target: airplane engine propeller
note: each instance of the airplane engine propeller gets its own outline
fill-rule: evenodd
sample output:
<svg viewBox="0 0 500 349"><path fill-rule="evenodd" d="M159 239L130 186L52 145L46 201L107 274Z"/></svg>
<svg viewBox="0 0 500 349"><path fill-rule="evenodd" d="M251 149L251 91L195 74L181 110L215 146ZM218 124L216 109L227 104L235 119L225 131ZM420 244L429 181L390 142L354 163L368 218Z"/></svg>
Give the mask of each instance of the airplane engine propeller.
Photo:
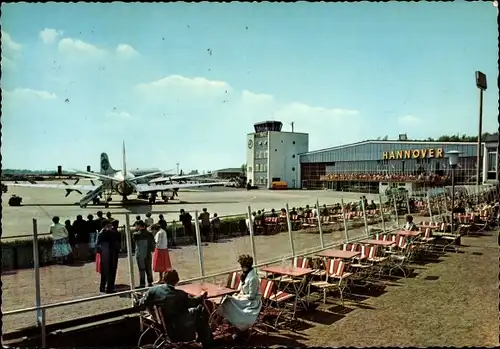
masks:
<svg viewBox="0 0 500 349"><path fill-rule="evenodd" d="M66 193L65 197L68 197L69 196L71 192L75 191L81 195L82 195L82 192L80 190L72 189L66 189ZM68 185L70 185L67 182L63 181L63 184ZM78 178L74 184L76 185L78 183L79 179Z"/></svg>

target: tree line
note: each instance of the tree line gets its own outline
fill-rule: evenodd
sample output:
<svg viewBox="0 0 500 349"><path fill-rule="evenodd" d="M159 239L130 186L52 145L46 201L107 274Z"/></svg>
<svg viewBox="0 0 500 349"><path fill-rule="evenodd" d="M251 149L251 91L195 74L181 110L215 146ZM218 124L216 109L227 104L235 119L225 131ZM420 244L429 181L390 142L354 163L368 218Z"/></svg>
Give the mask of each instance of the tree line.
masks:
<svg viewBox="0 0 500 349"><path fill-rule="evenodd" d="M408 139L408 141L418 141L441 142L477 142L477 135L471 136L464 134L460 135L459 134L455 135L443 135L437 138L429 137L425 139ZM486 132L482 134L481 140L483 141L488 137L493 135L498 136L498 132L492 133ZM388 135L383 137L378 137L377 140L388 140Z"/></svg>

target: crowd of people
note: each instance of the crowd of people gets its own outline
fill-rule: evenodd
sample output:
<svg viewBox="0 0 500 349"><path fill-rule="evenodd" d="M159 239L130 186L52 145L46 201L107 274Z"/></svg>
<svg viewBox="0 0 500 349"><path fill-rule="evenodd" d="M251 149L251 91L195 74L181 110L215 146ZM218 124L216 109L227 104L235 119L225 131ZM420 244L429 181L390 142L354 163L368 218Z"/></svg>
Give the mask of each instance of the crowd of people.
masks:
<svg viewBox="0 0 500 349"><path fill-rule="evenodd" d="M408 174L399 174L377 173L352 173L348 174L327 174L320 177L321 180L332 181L374 181L378 182L383 181L423 181L438 184L436 183L445 182L448 180L448 176L440 176L436 174L432 173Z"/></svg>
<svg viewBox="0 0 500 349"><path fill-rule="evenodd" d="M66 220L63 225L58 216L53 217L49 232L53 240L52 256L60 265L77 261L84 262L96 261L96 271L101 274L100 291L110 293L114 292L118 260L122 245L122 235L119 231L119 221L113 218L109 211L104 215L102 211L98 211L96 220L90 213L85 221L82 215L78 215L74 221ZM136 220L131 228L132 232L133 248L139 272L139 287L151 286L153 282L153 272L158 273L157 283L163 283L163 274L171 268L169 249L175 246L175 240L172 235L172 230L167 228L167 223L162 214L158 215L158 222L154 222L151 212L147 212L144 221L140 216L136 216ZM208 210L204 207L198 218L200 226L200 232L203 240L215 241L219 235L220 219L215 212L211 218ZM190 237L193 243L197 244L196 232L193 226L193 217L182 208L178 219L184 227L186 235Z"/></svg>

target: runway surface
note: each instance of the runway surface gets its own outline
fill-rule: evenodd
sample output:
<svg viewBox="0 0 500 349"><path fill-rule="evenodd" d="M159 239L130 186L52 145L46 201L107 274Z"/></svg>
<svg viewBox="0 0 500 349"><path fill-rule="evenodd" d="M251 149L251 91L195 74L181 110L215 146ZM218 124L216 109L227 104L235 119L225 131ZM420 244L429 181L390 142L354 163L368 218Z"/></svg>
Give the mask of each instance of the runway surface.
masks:
<svg viewBox="0 0 500 349"><path fill-rule="evenodd" d="M357 201L362 194L315 190L301 190L273 191L262 189L248 191L241 189L219 187L179 191L179 200L151 205L144 201L139 205L135 204L131 206L123 207L118 196L113 198L109 208L105 209L102 204L97 206L90 204L84 209L79 207L78 202L81 196L73 191L67 198L64 190L13 187L9 187L2 203L3 214L2 225L3 232L2 236L3 240L17 236L31 236L33 230L32 218L37 219L38 233L46 233L51 222L51 218L56 215L60 217L62 222L67 219L74 220L79 213L85 217L89 214L94 214L99 210L112 212L114 217L120 220L120 224L125 221L124 213L131 213L131 221L133 222L138 214L143 217L146 212L150 211L154 212L153 217L156 221L158 213L162 213L167 221L178 220L179 212L181 208L191 212L205 208L212 214L217 212L220 217L226 216L246 214L249 204L254 211L261 209L269 210L273 208L280 211L288 203L290 207L305 207L305 205L314 205L318 199L320 205L337 203L343 198L344 202ZM12 207L8 205L8 198L13 194L23 197L22 207ZM374 195L373 199L378 202L378 195ZM62 182L42 182L59 184ZM371 195L366 195L368 199L372 199Z"/></svg>

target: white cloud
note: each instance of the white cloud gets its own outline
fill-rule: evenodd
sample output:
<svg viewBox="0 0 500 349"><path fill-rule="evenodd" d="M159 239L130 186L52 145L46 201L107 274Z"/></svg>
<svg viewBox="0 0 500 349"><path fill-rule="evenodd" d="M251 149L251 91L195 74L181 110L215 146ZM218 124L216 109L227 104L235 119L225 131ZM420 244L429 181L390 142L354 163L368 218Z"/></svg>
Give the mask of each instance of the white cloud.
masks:
<svg viewBox="0 0 500 349"><path fill-rule="evenodd" d="M419 124L423 123L421 122L423 121L419 118L415 116L411 115L406 115L398 118L398 124L401 126L411 126Z"/></svg>
<svg viewBox="0 0 500 349"><path fill-rule="evenodd" d="M195 90L202 90L208 92L215 90L221 91L225 90L229 90L232 88L226 82L220 81L214 81L199 77L190 78L179 75L172 75L147 83L138 84L137 89L150 92L149 91L161 89L170 89L183 88Z"/></svg>
<svg viewBox="0 0 500 349"><path fill-rule="evenodd" d="M247 90L243 90L241 94L242 101L245 103L252 105L267 105L275 102L275 100L273 96L268 94L264 94L254 93Z"/></svg>
<svg viewBox="0 0 500 349"><path fill-rule="evenodd" d="M102 57L106 55L106 51L95 46L77 39L68 38L64 38L59 41L58 46L59 52L67 54L72 54L87 57L87 58L92 57L98 58Z"/></svg>
<svg viewBox="0 0 500 349"><path fill-rule="evenodd" d="M42 90L36 90L28 88L16 88L11 91L4 90L3 93L7 98L12 97L19 99L28 100L26 99L36 98L46 100L52 100L57 99L57 94Z"/></svg>
<svg viewBox="0 0 500 349"><path fill-rule="evenodd" d="M119 44L116 48L116 52L119 56L127 58L131 58L134 57L139 56L139 54L132 46L125 44Z"/></svg>
<svg viewBox="0 0 500 349"><path fill-rule="evenodd" d="M2 37L2 47L5 53L6 52L20 52L22 49L22 45L14 41L11 37L7 32L1 31Z"/></svg>
<svg viewBox="0 0 500 349"><path fill-rule="evenodd" d="M1 31L2 36L1 40L2 46L2 52L1 56L2 62L2 71L7 69L11 69L16 67L16 60L20 58L22 50L22 45L14 41L8 33L4 31Z"/></svg>
<svg viewBox="0 0 500 349"><path fill-rule="evenodd" d="M289 131L291 122L295 122L295 132L311 133L311 149L319 147L326 147L358 140L363 130L362 118L357 110L346 108L330 108L310 105L303 102L281 102L272 95L253 92L248 90L235 91L228 82L210 80L201 77L191 78L178 75L172 75L153 81L135 86L140 94L139 98L148 98L148 114L160 116L162 108L175 108L175 114L188 116L200 113L210 120L212 127L220 127L233 137L247 133L255 122L266 120L278 120L284 123L283 131Z"/></svg>
<svg viewBox="0 0 500 349"><path fill-rule="evenodd" d="M142 97L152 101L151 103L163 104L165 106L170 103L190 105L192 107L196 106L192 102L196 100L199 106L203 105L206 107L209 105L216 106L213 104L227 102L232 96L232 89L230 85L223 81L214 81L199 77L190 78L179 75L172 75L153 81L137 85L135 90L140 93Z"/></svg>
<svg viewBox="0 0 500 349"><path fill-rule="evenodd" d="M135 57L140 55L132 46L125 44L120 44L113 50L104 49L78 39L70 38L64 38L59 41L58 46L59 51L65 54L78 56L78 57L99 59L104 58L108 58L114 55L119 57L130 58Z"/></svg>
<svg viewBox="0 0 500 349"><path fill-rule="evenodd" d="M42 41L46 44L50 44L54 42L60 37L63 35L63 32L59 30L47 28L45 28L39 32L39 36Z"/></svg>

